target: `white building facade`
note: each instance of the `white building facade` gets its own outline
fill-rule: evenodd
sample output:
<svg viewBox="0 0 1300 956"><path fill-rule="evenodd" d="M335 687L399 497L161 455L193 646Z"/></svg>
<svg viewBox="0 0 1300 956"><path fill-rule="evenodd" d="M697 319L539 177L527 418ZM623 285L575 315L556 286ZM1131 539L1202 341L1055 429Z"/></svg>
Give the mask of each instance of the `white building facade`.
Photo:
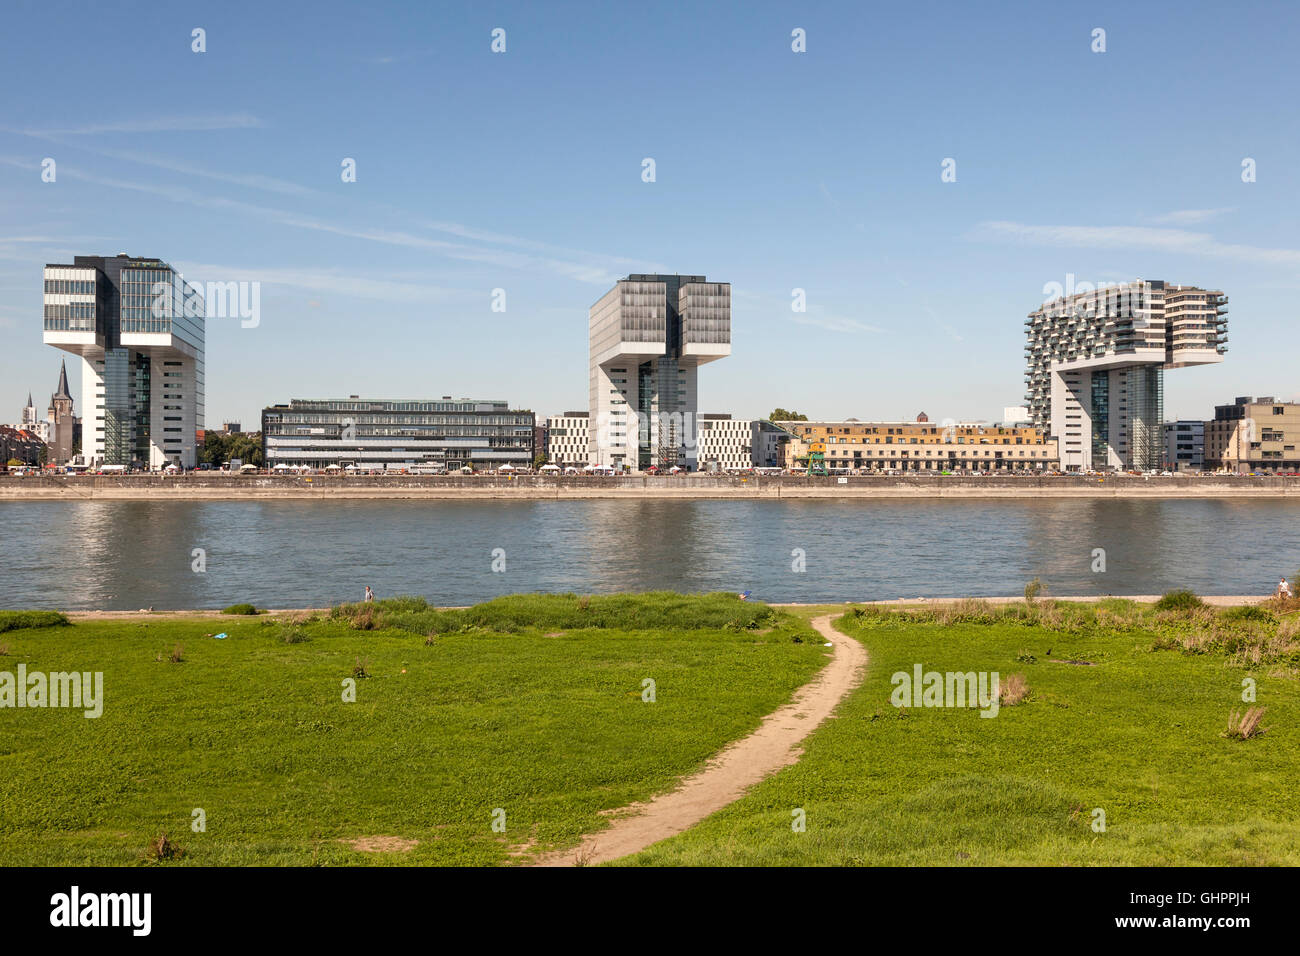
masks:
<svg viewBox="0 0 1300 956"><path fill-rule="evenodd" d="M724 414L704 414L699 417L698 461L700 470L726 472L762 467L781 467L782 461L780 437L788 434L768 421L736 419Z"/></svg>
<svg viewBox="0 0 1300 956"><path fill-rule="evenodd" d="M586 412L569 411L559 416L551 416L547 418L547 447L545 451L548 463L563 467L574 467L583 468L588 464L589 416Z"/></svg>

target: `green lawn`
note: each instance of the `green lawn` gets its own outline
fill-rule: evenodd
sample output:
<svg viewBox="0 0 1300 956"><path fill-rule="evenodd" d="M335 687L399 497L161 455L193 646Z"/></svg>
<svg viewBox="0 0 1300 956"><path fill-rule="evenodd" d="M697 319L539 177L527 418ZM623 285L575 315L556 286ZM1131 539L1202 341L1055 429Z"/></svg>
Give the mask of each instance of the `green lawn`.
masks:
<svg viewBox="0 0 1300 956"><path fill-rule="evenodd" d="M0 671L103 671L105 711L98 720L67 710L0 709L0 865L139 864L150 841L165 831L184 851L180 864L503 864L602 827L609 811L664 791L787 700L827 659L806 618L842 607L779 612L731 597L657 594L633 597L518 596L445 613L410 598L355 606L294 624L260 615L61 623L58 615L0 613ZM1188 595L1160 610L1116 601L1090 607L1044 602L993 609L979 601L908 613L853 608L839 625L871 653L865 682L807 742L802 760L689 831L622 862L629 864L948 865L1300 864L1300 607L1215 612ZM924 669L1025 675L1030 696L988 720L972 709L891 706L892 674ZM1256 679L1267 733L1244 741L1223 736L1247 676ZM342 683L360 662L370 676L356 680L356 703L344 703ZM206 832L190 829L194 808L206 811ZM656 702L642 701L644 678L656 681ZM505 833L492 830L495 809L505 810ZM806 832L791 830L794 810L806 816ZM1105 832L1093 830L1095 809L1105 811Z"/></svg>
<svg viewBox="0 0 1300 956"><path fill-rule="evenodd" d="M91 720L72 710L0 709L0 865L139 864L149 841L165 831L184 851L181 864L500 864L524 847L568 844L604 823L601 811L646 799L695 769L729 741L750 731L825 663L827 653L805 621L727 596L650 595L642 598L521 597L496 601L467 612L435 612L419 602L388 602L289 627L263 616L107 621L11 629L0 619L0 671L103 671L104 716ZM350 841L371 836L418 841L410 849L371 852L354 849ZM371 676L356 681L356 703L342 702L343 685L360 659ZM206 812L206 832L190 829L195 807ZM644 678L655 680L656 702L642 702ZM505 810L505 833L491 829L496 808ZM166 660L176 644L183 645L182 663Z"/></svg>
<svg viewBox="0 0 1300 956"><path fill-rule="evenodd" d="M1250 617L1251 612L1153 612L1115 602L1095 612L1049 605L1040 623L972 607L968 613L919 620L874 612L842 619L841 628L864 643L871 657L867 679L836 716L810 737L803 759L693 829L622 862L661 865L1200 865L1300 864L1300 646L1294 612L1280 619ZM1024 673L1032 694L1027 701L982 719L976 710L914 707L904 712L890 704L891 676L918 663L938 671ZM1223 736L1231 710L1241 708L1242 678L1255 677L1267 733L1244 741ZM806 832L792 830L793 810L806 813ZM1105 811L1105 832L1093 831L1094 808ZM1262 648L1257 664L1250 648Z"/></svg>

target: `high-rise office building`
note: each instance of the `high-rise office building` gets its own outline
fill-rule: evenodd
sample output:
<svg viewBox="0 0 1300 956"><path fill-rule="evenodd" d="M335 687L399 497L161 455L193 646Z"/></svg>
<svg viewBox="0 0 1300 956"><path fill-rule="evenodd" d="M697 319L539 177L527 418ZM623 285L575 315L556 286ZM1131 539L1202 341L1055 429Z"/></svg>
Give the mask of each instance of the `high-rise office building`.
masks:
<svg viewBox="0 0 1300 956"><path fill-rule="evenodd" d="M82 358L83 452L86 462L155 468L170 464L193 468L196 462L196 435L204 424L204 363L205 331L202 295L164 261L121 254L115 257L76 256L71 264L48 264L44 271L44 341Z"/></svg>
<svg viewBox="0 0 1300 956"><path fill-rule="evenodd" d="M589 309L589 459L591 464L641 472L652 465L695 470L698 466L698 366L730 355L730 283L708 282L704 276L633 274L620 281Z"/></svg>
<svg viewBox="0 0 1300 956"><path fill-rule="evenodd" d="M1078 292L1046 302L1026 319L1027 400L1032 421L1058 439L1061 464L1065 470L1159 470L1164 459L1163 422L1163 369L1221 362L1227 343L1227 296L1221 292L1140 279L1135 282Z"/></svg>

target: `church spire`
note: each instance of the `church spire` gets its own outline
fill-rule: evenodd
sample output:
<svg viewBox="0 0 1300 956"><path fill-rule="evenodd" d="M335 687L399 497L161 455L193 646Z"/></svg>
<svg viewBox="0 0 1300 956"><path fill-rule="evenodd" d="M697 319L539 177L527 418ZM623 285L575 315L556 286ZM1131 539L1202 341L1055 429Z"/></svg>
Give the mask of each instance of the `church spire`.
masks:
<svg viewBox="0 0 1300 956"><path fill-rule="evenodd" d="M62 361L60 377L57 392L54 394L53 399L66 399L71 401L66 371L66 360Z"/></svg>

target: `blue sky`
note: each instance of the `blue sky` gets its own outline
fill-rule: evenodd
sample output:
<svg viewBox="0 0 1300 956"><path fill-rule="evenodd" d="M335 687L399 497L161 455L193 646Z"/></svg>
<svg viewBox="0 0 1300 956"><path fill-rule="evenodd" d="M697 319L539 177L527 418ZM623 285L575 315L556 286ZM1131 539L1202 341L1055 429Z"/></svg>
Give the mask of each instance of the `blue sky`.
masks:
<svg viewBox="0 0 1300 956"><path fill-rule="evenodd" d="M257 423L260 407L294 397L495 397L545 414L586 407L586 311L617 276L635 271L702 273L733 285L733 355L701 371L701 409L756 417L781 404L818 417L995 419L1023 398L1023 320L1049 282L1159 279L1224 289L1230 297L1230 351L1222 366L1171 371L1165 380L1168 417L1202 417L1240 393L1299 397L1300 149L1295 107L1299 13L1293 5L1237 3L918 4L798 3L321 3L301 4L7 3L0 23L0 421L15 421L30 389L44 410L63 354L41 343L41 266L79 254L157 255L197 280L262 282L261 325L211 319L207 332L207 421ZM491 53L491 30L506 29L506 53ZM343 158L357 160L357 182L340 181ZM791 311L792 289L806 289L808 312ZM792 29L806 30L807 53L791 52ZM941 183L941 162L956 159L957 182ZM191 52L193 28L206 30L207 53ZM57 181L41 182L43 158L57 160ZM1242 183L1243 158L1256 160L1257 182ZM1093 29L1106 30L1106 53L1091 52ZM642 158L656 160L656 182L642 182ZM506 290L506 312L490 310L494 288Z"/></svg>

